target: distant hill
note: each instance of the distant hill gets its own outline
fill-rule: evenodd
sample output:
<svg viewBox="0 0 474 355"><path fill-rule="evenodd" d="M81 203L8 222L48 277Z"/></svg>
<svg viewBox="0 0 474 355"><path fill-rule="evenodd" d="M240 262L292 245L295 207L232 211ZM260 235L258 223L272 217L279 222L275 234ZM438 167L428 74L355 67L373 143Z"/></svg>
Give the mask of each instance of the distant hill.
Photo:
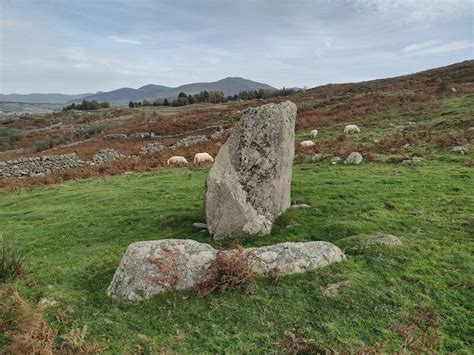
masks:
<svg viewBox="0 0 474 355"><path fill-rule="evenodd" d="M186 84L178 87L170 87L159 85L149 84L136 89L127 87L105 92L90 93L74 95L67 95L58 93L42 94L37 93L24 95L18 94L0 94L0 102L42 103L63 104L82 101L84 99L88 100L107 101L114 105L126 105L130 100L137 101L141 101L145 99L152 100L159 98L175 99L181 91L192 95L205 90L210 91L218 91L223 92L226 96L235 95L242 91L264 89L275 90L269 85L238 77L229 77L218 81Z"/></svg>
<svg viewBox="0 0 474 355"><path fill-rule="evenodd" d="M225 96L235 95L242 91L255 90L261 89L276 90L269 85L261 83L238 77L230 77L214 82L193 83L180 86L175 88L152 84L143 86L137 89L129 88L123 88L107 92L98 93L85 97L86 100L107 101L114 105L127 104L130 100L137 101L141 101L144 99L152 100L159 98L175 99L180 92L193 95L205 90L210 91L216 91L223 92Z"/></svg>
<svg viewBox="0 0 474 355"><path fill-rule="evenodd" d="M70 95L57 93L33 93L31 94L0 94L0 102L9 102L32 103L40 103L59 104L63 104L71 101L84 99L84 97L92 95L92 93L87 93L74 95Z"/></svg>

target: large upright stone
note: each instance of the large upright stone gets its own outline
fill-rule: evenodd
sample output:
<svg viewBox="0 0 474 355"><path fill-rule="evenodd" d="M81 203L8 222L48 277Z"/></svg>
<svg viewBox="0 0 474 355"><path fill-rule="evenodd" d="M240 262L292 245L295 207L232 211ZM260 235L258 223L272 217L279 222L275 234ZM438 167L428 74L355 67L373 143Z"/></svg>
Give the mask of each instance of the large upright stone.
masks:
<svg viewBox="0 0 474 355"><path fill-rule="evenodd" d="M209 231L216 239L229 238L244 234L257 235L264 235L270 233L273 221L290 206L290 195L292 166L294 155L294 130L297 107L291 100L280 104L269 104L256 108L250 108L244 111L241 119L233 130L229 139L221 148L206 180L205 209L205 216Z"/></svg>

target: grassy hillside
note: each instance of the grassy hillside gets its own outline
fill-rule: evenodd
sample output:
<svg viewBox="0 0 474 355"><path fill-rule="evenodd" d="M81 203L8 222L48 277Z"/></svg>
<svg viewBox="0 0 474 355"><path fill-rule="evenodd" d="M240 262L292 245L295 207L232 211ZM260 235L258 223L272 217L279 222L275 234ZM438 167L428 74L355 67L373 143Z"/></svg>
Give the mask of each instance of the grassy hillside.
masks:
<svg viewBox="0 0 474 355"><path fill-rule="evenodd" d="M327 163L298 165L294 170L293 200L312 204L312 209L287 211L278 221L270 237L242 240L245 246L254 246L286 241L328 240L343 248L348 257L347 261L309 274L284 277L277 286L261 279L255 294L248 295L238 291L212 295L203 300L197 300L192 291L166 294L137 305L114 303L105 294L105 290L126 247L134 241L168 238L189 238L204 242L212 242L209 236L194 229L191 224L201 220L203 185L207 170L188 171L183 169L167 169L145 174L132 174L101 180L88 180L5 195L0 200L0 223L3 235L28 251L28 272L38 283L32 289L17 281L19 291L33 303L44 297L58 301L58 305L47 309L49 325L59 332L55 343L80 348L93 344L111 353L136 350L190 352L214 352L218 351L259 353L301 346L311 349L400 351L404 349L449 352L472 352L472 274L473 270L474 189L472 168L463 167L459 156L447 155L437 161L425 162L418 167L369 163L358 166L331 165ZM391 250L379 247L363 249L360 237L378 231L395 234L404 242L404 247ZM339 298L327 298L321 291L327 284L348 280ZM85 329L85 339L79 344L69 344L71 332L77 332Z"/></svg>
<svg viewBox="0 0 474 355"><path fill-rule="evenodd" d="M170 155L181 154L189 158L201 150L216 155L221 140L97 166L84 167L37 178L0 180L0 234L27 254L26 269L18 280L9 280L0 286L0 349L6 349L14 336L17 344L20 331L37 324L39 341L52 341L56 352L103 351L107 353L279 353L358 352L473 353L472 295L474 266L474 130L473 61L410 76L355 84L328 85L289 97L298 104L297 142L306 139L309 128L319 129L315 147L306 150L297 146L292 187L293 202L311 204L311 209L289 209L277 221L269 237L241 239L243 246L260 246L286 241L326 240L343 248L348 260L314 272L284 277L275 285L265 279L259 280L255 294L237 290L197 299L192 290L161 295L139 304L113 303L104 293L127 246L132 242L168 238L188 238L214 244L208 233L193 229L192 222L201 222L206 169L159 169ZM176 109L150 108L59 113L52 116L26 117L2 121L4 136L21 133L24 139L12 140L12 147L28 149L28 145L80 127L80 140L38 154L76 153L86 159L102 148L117 148L126 154L135 154L147 141L130 139L109 141L102 138L108 133L156 132L160 134L178 134L214 124L232 125L245 107L259 105L265 102L245 102L229 105L199 105ZM364 247L364 237L377 232L395 234L404 243L400 248ZM354 150L363 153L364 162L358 166L331 165L328 158L335 155L344 157ZM347 123L357 123L362 133L348 136L341 133ZM438 92L439 79L456 86L457 92ZM327 297L323 289L341 282L339 296ZM43 310L35 305L44 297L57 303ZM404 165L399 162L416 156L423 158L420 164ZM320 163L311 163L311 155L318 152L327 157ZM0 160L31 154L13 152L0 156ZM451 152L453 145L466 147L466 155ZM167 139L165 145L175 144L176 139ZM40 321L44 312L46 323Z"/></svg>

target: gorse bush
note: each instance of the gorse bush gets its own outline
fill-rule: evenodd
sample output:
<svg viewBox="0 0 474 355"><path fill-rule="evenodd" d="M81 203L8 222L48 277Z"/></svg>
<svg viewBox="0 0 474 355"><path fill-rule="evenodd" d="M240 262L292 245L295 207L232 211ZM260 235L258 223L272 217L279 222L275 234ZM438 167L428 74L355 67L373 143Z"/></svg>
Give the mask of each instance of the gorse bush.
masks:
<svg viewBox="0 0 474 355"><path fill-rule="evenodd" d="M0 235L0 282L4 282L9 279L15 278L25 274L25 264L26 258L22 251L16 247Z"/></svg>

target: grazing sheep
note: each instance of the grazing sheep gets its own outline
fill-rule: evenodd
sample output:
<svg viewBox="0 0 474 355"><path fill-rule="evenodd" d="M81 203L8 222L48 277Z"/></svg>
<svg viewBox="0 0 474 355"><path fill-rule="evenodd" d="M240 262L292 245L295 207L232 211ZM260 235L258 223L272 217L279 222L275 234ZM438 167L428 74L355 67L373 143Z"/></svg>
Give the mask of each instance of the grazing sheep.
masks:
<svg viewBox="0 0 474 355"><path fill-rule="evenodd" d="M346 125L344 129L344 133L346 134L351 133L360 133L360 128L355 125Z"/></svg>
<svg viewBox="0 0 474 355"><path fill-rule="evenodd" d="M306 148L306 147L310 147L315 146L315 143L312 141L308 140L306 141L302 141L300 144L300 146Z"/></svg>
<svg viewBox="0 0 474 355"><path fill-rule="evenodd" d="M318 133L319 132L315 129L313 129L310 133L309 135L314 138L316 138L316 137Z"/></svg>
<svg viewBox="0 0 474 355"><path fill-rule="evenodd" d="M214 162L214 159L206 152L202 152L204 153L196 153L194 157L194 163L197 164L209 162Z"/></svg>
<svg viewBox="0 0 474 355"><path fill-rule="evenodd" d="M173 164L178 165L188 165L188 161L182 156L173 156L167 160L167 165Z"/></svg>

